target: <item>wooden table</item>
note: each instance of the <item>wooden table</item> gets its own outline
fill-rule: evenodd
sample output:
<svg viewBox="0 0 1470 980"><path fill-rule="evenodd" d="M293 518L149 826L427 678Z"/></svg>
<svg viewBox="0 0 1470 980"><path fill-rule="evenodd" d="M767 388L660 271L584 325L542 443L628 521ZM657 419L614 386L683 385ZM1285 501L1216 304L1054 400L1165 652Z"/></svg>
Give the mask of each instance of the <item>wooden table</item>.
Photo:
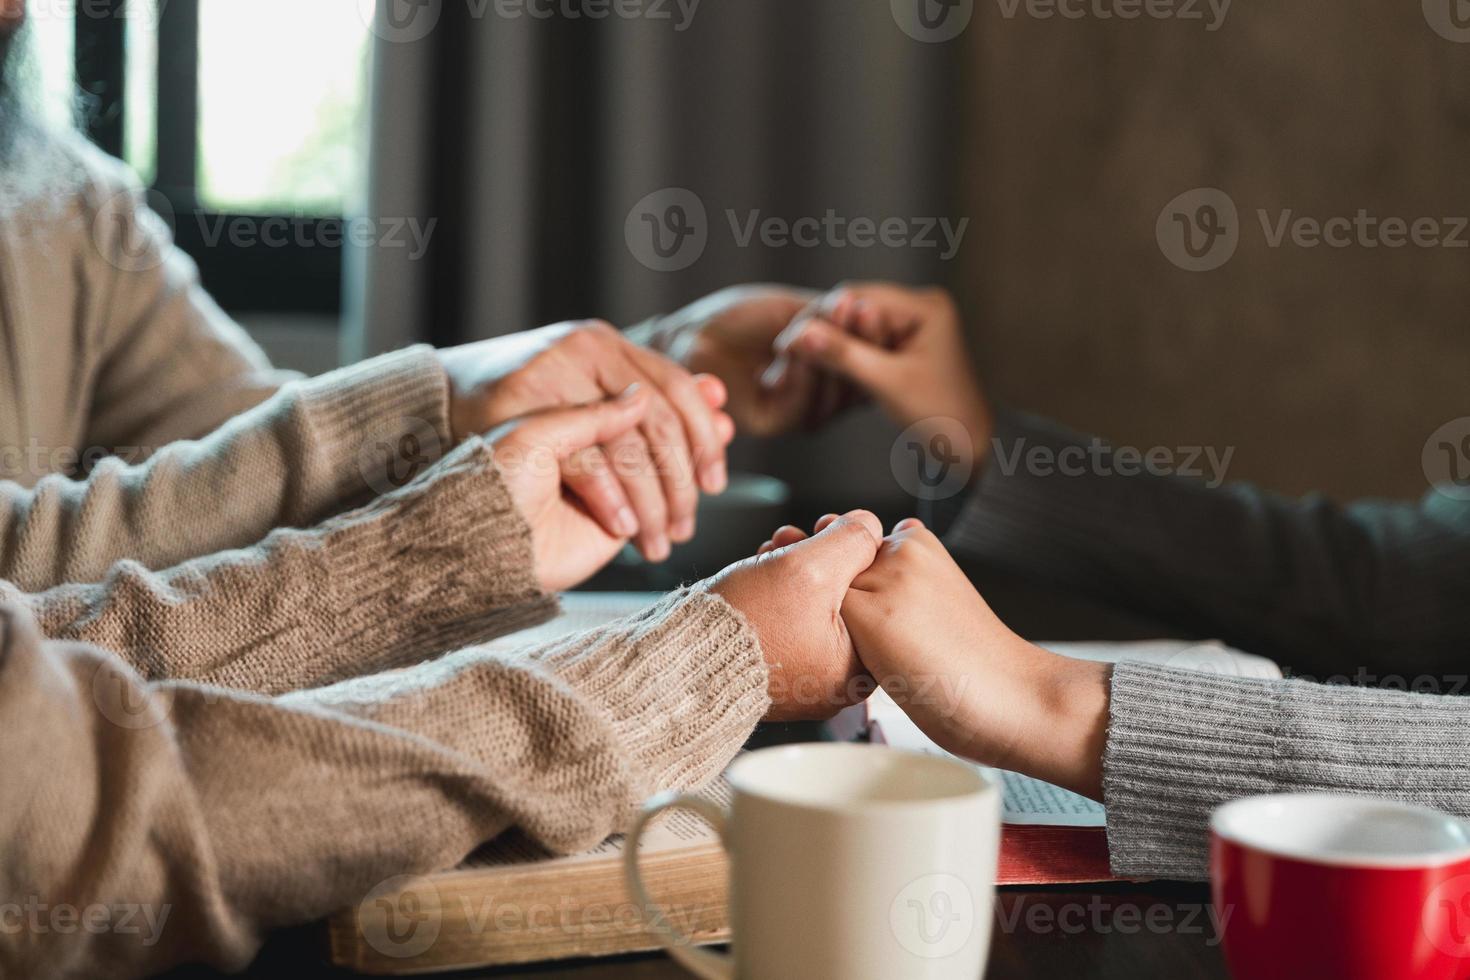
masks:
<svg viewBox="0 0 1470 980"><path fill-rule="evenodd" d="M1150 978L1209 980L1228 978L1205 885L1158 882L1145 885L1129 884L1059 888L1004 888L999 894L987 980L1146 980ZM660 953L592 961L578 961L527 967L490 969L439 975L450 980L687 980L690 975ZM262 980L296 976L351 980L357 975L319 965L319 931L307 930L274 938L246 977ZM220 974L194 970L172 974L168 980L225 980Z"/></svg>

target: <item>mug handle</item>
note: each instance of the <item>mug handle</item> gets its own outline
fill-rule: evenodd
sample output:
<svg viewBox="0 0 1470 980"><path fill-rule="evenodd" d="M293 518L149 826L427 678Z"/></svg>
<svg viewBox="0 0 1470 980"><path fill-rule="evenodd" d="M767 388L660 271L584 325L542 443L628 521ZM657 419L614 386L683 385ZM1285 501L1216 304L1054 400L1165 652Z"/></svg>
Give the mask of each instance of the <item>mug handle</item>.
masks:
<svg viewBox="0 0 1470 980"><path fill-rule="evenodd" d="M653 819L667 809L684 808L695 812L717 831L723 844L728 817L724 810L703 797L665 792L648 800L626 837L624 853L624 870L628 886L638 906L650 912L650 926L661 944L671 957L702 980L733 980L735 974L731 956L699 948L670 922L646 891L638 865L639 845L644 831Z"/></svg>

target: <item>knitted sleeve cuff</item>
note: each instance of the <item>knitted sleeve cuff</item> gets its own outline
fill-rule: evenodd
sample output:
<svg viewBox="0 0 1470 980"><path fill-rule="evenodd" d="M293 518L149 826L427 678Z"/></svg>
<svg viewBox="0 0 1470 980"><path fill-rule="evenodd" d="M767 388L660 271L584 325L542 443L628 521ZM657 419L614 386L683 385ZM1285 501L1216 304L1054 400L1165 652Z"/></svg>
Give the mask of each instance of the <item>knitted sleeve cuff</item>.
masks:
<svg viewBox="0 0 1470 980"><path fill-rule="evenodd" d="M1470 700L1458 696L1295 680L1264 681L1138 664L1122 664L1115 670L1104 780L1110 848L1114 872L1127 877L1204 878L1207 873L1208 820L1215 807L1238 797L1279 792L1320 792L1396 799L1467 818L1470 810Z"/></svg>
<svg viewBox="0 0 1470 980"><path fill-rule="evenodd" d="M310 531L280 531L265 542L268 551L298 551L312 567L300 577L319 584L321 594L306 600L321 605L320 616L332 625L328 642L271 645L276 657L299 656L303 662L265 664L258 654L232 661L205 681L271 693L317 685L422 660L544 622L557 613L557 598L543 592L536 575L531 533L503 481L488 443L472 438L408 485Z"/></svg>
<svg viewBox="0 0 1470 980"><path fill-rule="evenodd" d="M715 778L740 749L767 708L767 673L757 639L743 619L723 600L697 587L674 593L649 610L609 625L526 648L471 647L410 669L356 678L329 688L287 696L282 702L350 713L449 748L492 789L495 806L535 840L557 852L583 851L628 825L642 801L660 791L697 788Z"/></svg>
<svg viewBox="0 0 1470 980"><path fill-rule="evenodd" d="M1114 872L1124 877L1201 879L1207 876L1209 815L1217 806L1234 798L1273 792L1279 783L1275 757L1278 683L1124 662L1115 668L1112 684L1110 723L1104 761L1104 790L1110 853Z"/></svg>
<svg viewBox="0 0 1470 980"><path fill-rule="evenodd" d="M756 634L745 618L722 598L697 585L673 593L621 625L614 640L594 656L562 655L552 657L556 674L605 710L620 743L626 747L650 781L649 792L698 787L717 777L742 746L769 707L767 670Z"/></svg>
<svg viewBox="0 0 1470 980"><path fill-rule="evenodd" d="M320 478L336 489L335 498L346 503L401 488L450 451L454 442L449 424L448 381L431 347L417 346L375 358L301 383L296 390L305 430L301 435L309 452L296 454L301 466L318 471Z"/></svg>

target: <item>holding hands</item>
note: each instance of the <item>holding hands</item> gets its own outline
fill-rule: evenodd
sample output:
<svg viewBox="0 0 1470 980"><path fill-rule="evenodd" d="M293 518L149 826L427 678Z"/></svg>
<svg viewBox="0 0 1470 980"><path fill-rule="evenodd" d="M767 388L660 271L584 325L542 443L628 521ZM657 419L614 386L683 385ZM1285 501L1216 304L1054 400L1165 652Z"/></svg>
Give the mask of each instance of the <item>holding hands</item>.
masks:
<svg viewBox="0 0 1470 980"><path fill-rule="evenodd" d="M587 578L631 540L650 562L668 559L673 545L692 539L700 493L721 493L728 484L726 451L738 425L749 434L770 435L825 421L861 399L872 397L906 427L930 419L957 419L970 431L972 444L983 447L989 435L990 411L967 363L958 312L946 293L878 283L847 286L824 295L776 286L744 286L726 290L634 331L641 345L602 321L569 322L438 352L449 383L450 422L456 442L546 412L599 404L635 388L641 391L634 421L565 451L544 446L560 472L555 506L531 522L547 588L567 588ZM546 432L549 421L513 436L510 447ZM535 483L539 495L547 474L538 474Z"/></svg>
<svg viewBox="0 0 1470 980"><path fill-rule="evenodd" d="M1023 640L1000 621L933 533L917 520L909 519L874 545L872 562L854 575L846 564L829 577L848 582L840 602L841 625L832 630L849 641L855 659L823 675L828 686L867 673L893 697L928 736L946 750L988 765L1022 772L1095 798L1100 798L1111 667L1056 655ZM850 519L827 515L816 524L814 538L794 527L782 527L759 551L754 564L800 561L817 553L808 550ZM784 617L768 628L779 644L791 645ZM768 629L752 618L764 646ZM827 658L818 658L808 665L818 670ZM833 701L828 715L848 703Z"/></svg>
<svg viewBox="0 0 1470 980"><path fill-rule="evenodd" d="M723 410L727 390L716 377L693 375L664 356L634 344L605 322L590 321L561 324L441 351L439 355L450 383L450 418L455 440L488 433L504 423L533 413L599 402L620 395L635 384L644 389L646 404L635 424L607 439L582 447L562 460L564 484L609 537L635 541L645 558L657 562L668 558L672 544L693 538L699 493L721 493L728 483L725 451L734 434L734 423Z"/></svg>
<svg viewBox="0 0 1470 980"><path fill-rule="evenodd" d="M641 328L644 340L694 371L719 377L729 393L729 410L742 432L767 437L801 427L816 428L860 400L870 399L880 405L896 424L905 428L931 420L954 419L968 431L978 463L982 462L993 428L993 415L968 355L960 312L952 297L942 289L915 289L888 283L852 283L823 294L776 286L744 286L726 290Z"/></svg>

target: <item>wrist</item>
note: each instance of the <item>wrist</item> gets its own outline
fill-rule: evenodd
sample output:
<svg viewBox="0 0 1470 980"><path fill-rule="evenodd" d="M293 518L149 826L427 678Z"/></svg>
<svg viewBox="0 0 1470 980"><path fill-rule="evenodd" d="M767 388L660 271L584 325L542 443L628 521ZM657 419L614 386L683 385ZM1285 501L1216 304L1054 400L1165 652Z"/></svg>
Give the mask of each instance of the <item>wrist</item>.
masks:
<svg viewBox="0 0 1470 980"><path fill-rule="evenodd" d="M1048 719L1046 736L1033 740L1026 771L1039 778L1100 801L1103 795L1102 762L1106 745L1111 693L1112 664L1081 660L1048 653L1048 662L1043 681L1037 689L1037 702L1043 717Z"/></svg>
<svg viewBox="0 0 1470 980"><path fill-rule="evenodd" d="M668 355L672 332L667 326L667 319L662 316L655 316L625 329L624 334L626 338L635 344L662 354Z"/></svg>
<svg viewBox="0 0 1470 980"><path fill-rule="evenodd" d="M966 693L955 710L946 712L935 741L947 750L993 767L1019 772L1099 800L1102 794L1102 760L1108 722L1112 665L1059 656L1013 635L1004 640L1006 648L976 659L983 666L961 686Z"/></svg>

